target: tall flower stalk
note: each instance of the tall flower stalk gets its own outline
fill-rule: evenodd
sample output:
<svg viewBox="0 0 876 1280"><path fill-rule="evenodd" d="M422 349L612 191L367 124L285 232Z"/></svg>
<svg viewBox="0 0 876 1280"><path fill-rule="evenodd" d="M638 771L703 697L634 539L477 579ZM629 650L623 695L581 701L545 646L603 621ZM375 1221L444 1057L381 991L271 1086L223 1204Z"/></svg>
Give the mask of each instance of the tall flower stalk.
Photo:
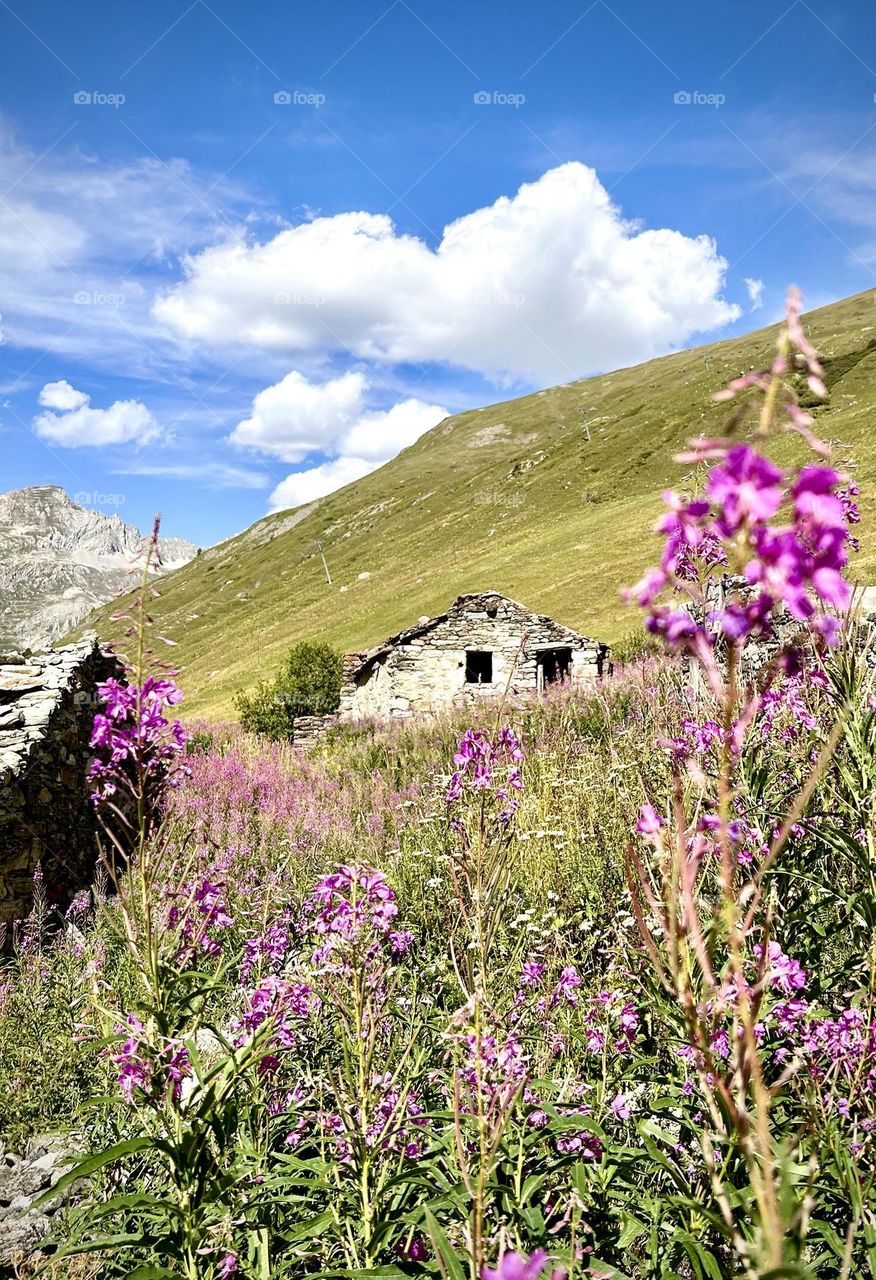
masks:
<svg viewBox="0 0 876 1280"><path fill-rule="evenodd" d="M843 711L803 789L755 860L740 855L751 832L739 770L747 736L769 684L780 670L795 673L807 660L800 643L781 643L776 631L783 619L806 625L818 648L836 643L852 591L843 574L848 559L849 513L840 491L841 474L825 463L809 463L788 474L751 444L734 438L750 410L755 409L754 440L767 442L782 431L798 432L821 457L830 449L812 433L813 419L798 407L795 386L803 378L814 395L824 397L823 370L802 328L799 295L793 292L771 367L735 380L716 400L736 400L745 395L724 438L694 440L683 461L712 462L702 498L665 494L669 512L657 528L667 537L662 561L629 594L647 610L647 627L701 671L715 707L715 777L700 777L698 789L686 785L683 764L676 762L670 815L665 818L650 804L642 810L637 831L650 856L631 848L629 882L641 935L663 987L677 1000L685 1030L685 1042L719 1141L733 1143L744 1159L756 1211L752 1237L728 1190L712 1138L704 1128L702 1142L716 1205L747 1275L767 1275L798 1257L808 1218L807 1190L791 1172L793 1151L777 1142L771 1117L785 1079L767 1081L760 1045L768 1001L771 915L764 905L765 880L805 807L842 733ZM750 643L772 654L753 687L743 679L743 658ZM681 607L661 601L667 589L687 602Z"/></svg>
<svg viewBox="0 0 876 1280"><path fill-rule="evenodd" d="M500 1021L494 992L495 944L505 917L513 875L513 821L523 784L521 770L524 753L513 729L496 727L492 736L469 729L460 741L446 798L458 849L451 862L456 898L464 926L462 955L451 941L454 968L465 1002L458 1020L463 1029L463 1064L454 1069L453 1092L457 1162L471 1202L467 1243L472 1280L478 1280L487 1260L487 1187L494 1170L502 1138L525 1079L524 1065L513 1037L499 1033L505 1044L497 1083L495 1037ZM474 1126L473 1150L469 1133Z"/></svg>

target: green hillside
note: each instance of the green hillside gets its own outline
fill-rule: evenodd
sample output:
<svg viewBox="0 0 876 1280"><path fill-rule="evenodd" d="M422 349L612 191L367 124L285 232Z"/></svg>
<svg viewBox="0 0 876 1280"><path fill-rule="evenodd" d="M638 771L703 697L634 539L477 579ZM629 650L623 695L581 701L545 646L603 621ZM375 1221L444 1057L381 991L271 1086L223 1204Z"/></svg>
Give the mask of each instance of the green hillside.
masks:
<svg viewBox="0 0 876 1280"><path fill-rule="evenodd" d="M272 668L292 641L322 637L345 649L363 648L446 606L461 592L494 588L602 640L613 641L639 623L617 594L654 558L659 544L650 536L664 486L681 484L683 472L672 457L689 435L717 431L726 412L709 398L728 379L770 358L776 330L766 330L451 417L378 471L304 509L272 515L165 578L154 611L161 632L177 640L188 714L229 715L233 694ZM876 577L873 494L876 490L876 306L869 292L809 313L805 326L825 358L831 402L818 412L820 431L857 464L862 491L862 548L853 570L862 581ZM87 623L108 637L114 631L106 608ZM326 584L316 540L321 540L334 581Z"/></svg>

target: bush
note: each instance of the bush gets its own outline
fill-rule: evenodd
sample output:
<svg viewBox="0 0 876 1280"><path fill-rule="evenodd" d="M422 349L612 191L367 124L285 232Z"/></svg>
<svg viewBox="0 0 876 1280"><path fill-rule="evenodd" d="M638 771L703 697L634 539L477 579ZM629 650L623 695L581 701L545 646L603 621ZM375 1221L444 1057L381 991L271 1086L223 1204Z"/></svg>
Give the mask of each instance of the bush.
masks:
<svg viewBox="0 0 876 1280"><path fill-rule="evenodd" d="M274 740L294 739L295 720L303 716L330 714L339 706L343 660L342 654L327 643L304 641L293 646L274 680L262 680L251 694L242 694L234 702L244 729L264 735Z"/></svg>

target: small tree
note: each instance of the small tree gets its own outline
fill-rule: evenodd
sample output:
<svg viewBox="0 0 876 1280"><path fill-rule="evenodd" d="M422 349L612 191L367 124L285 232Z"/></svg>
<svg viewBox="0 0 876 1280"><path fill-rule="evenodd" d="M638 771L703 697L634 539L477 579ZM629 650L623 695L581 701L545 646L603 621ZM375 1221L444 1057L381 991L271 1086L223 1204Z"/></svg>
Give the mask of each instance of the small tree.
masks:
<svg viewBox="0 0 876 1280"><path fill-rule="evenodd" d="M242 726L249 731L260 733L274 740L294 739L295 720L303 716L327 714L337 709L340 699L343 658L341 653L326 643L304 641L293 645L275 679L261 681L252 693L239 694L235 702Z"/></svg>

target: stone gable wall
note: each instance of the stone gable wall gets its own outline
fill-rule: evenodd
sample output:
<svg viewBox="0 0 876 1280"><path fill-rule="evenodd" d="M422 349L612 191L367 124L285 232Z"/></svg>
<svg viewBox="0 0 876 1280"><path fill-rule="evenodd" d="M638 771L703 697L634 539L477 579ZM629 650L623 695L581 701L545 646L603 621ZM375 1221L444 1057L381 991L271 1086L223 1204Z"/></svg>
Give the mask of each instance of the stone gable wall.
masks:
<svg viewBox="0 0 876 1280"><path fill-rule="evenodd" d="M433 712L449 704L463 705L475 699L500 695L508 685L515 692L535 692L538 686L538 656L541 650L562 647L572 649L571 680L576 684L594 680L601 674L607 648L542 615L536 614L495 593L461 597L445 615L401 635L373 654L364 667L353 661L346 669L341 701L341 718L353 720L371 717L381 719ZM486 650L492 653L493 678L490 684L466 683L466 650Z"/></svg>
<svg viewBox="0 0 876 1280"><path fill-rule="evenodd" d="M0 923L10 923L27 915L31 905L33 873L38 863L41 867L48 899L64 907L77 889L89 884L96 859L96 828L87 773L92 754L89 745L92 716L97 708L96 684L110 676L122 674L120 662L90 641L23 659L0 662Z"/></svg>

